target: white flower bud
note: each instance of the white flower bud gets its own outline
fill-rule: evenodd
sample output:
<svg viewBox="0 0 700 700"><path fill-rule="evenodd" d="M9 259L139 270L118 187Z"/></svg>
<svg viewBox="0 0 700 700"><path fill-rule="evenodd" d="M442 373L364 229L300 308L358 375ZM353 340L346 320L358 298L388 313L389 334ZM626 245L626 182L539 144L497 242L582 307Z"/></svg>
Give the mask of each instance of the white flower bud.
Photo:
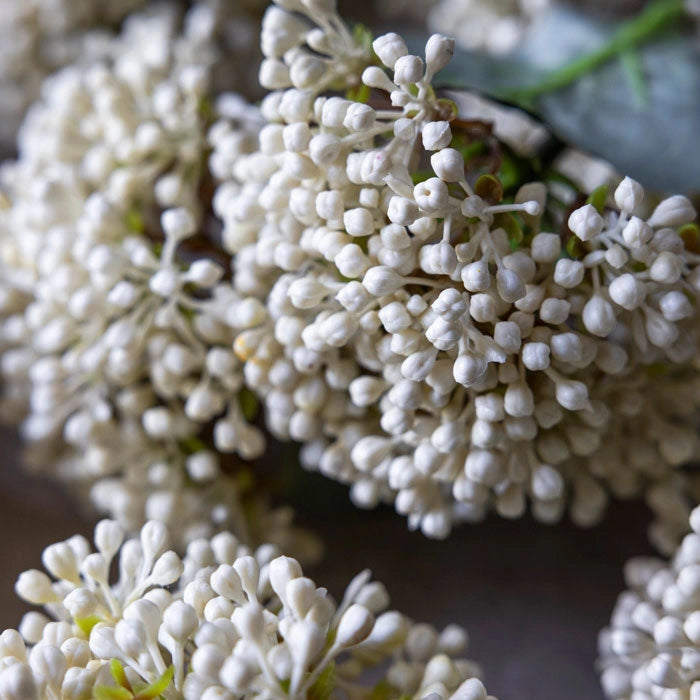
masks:
<svg viewBox="0 0 700 700"><path fill-rule="evenodd" d="M517 381L509 385L504 396L504 407L507 414L514 417L523 417L532 416L534 409L534 397L532 392L528 385L523 381Z"/></svg>
<svg viewBox="0 0 700 700"><path fill-rule="evenodd" d="M360 247L356 244L348 244L343 246L333 259L333 261L341 274L348 278L358 277L363 274L369 265L369 261Z"/></svg>
<svg viewBox="0 0 700 700"><path fill-rule="evenodd" d="M404 278L388 267L382 266L377 266L369 269L365 274L362 283L369 293L376 297L381 297L395 292L404 285Z"/></svg>
<svg viewBox="0 0 700 700"><path fill-rule="evenodd" d="M530 487L535 498L546 501L558 499L563 495L564 489L564 483L561 474L551 466L540 464L533 469L530 483Z"/></svg>
<svg viewBox="0 0 700 700"><path fill-rule="evenodd" d="M462 337L462 330L459 324L447 321L439 316L430 325L426 330L426 337L437 349L446 351L456 346Z"/></svg>
<svg viewBox="0 0 700 700"><path fill-rule="evenodd" d="M624 240L631 249L635 249L640 248L651 240L654 233L651 226L638 217L632 217L622 230L622 235Z"/></svg>
<svg viewBox="0 0 700 700"><path fill-rule="evenodd" d="M629 256L623 247L616 243L609 248L605 253L605 258L606 262L616 269L622 268L629 260Z"/></svg>
<svg viewBox="0 0 700 700"><path fill-rule="evenodd" d="M544 300L540 306L539 313L540 319L546 323L557 325L565 324L569 317L570 309L570 303L563 299L549 298Z"/></svg>
<svg viewBox="0 0 700 700"><path fill-rule="evenodd" d="M339 138L331 134L325 133L314 135L309 144L309 155L313 163L321 168L326 168L332 164L338 157L341 151L342 143Z"/></svg>
<svg viewBox="0 0 700 700"><path fill-rule="evenodd" d="M469 309L470 315L478 322L493 322L496 318L496 307L494 299L489 294L476 294L471 297Z"/></svg>
<svg viewBox="0 0 700 700"><path fill-rule="evenodd" d="M414 197L417 204L423 211L430 213L435 213L444 211L449 204L449 195L447 187L443 181L438 178L429 178L429 179L416 185L414 189Z"/></svg>
<svg viewBox="0 0 700 700"><path fill-rule="evenodd" d="M515 302L524 297L526 293L526 287L516 272L506 268L502 268L497 272L496 279L498 292L502 299L509 303Z"/></svg>
<svg viewBox="0 0 700 700"><path fill-rule="evenodd" d="M674 322L693 316L693 308L687 296L679 291L675 290L667 293L662 296L659 302L660 309L664 317L667 321Z"/></svg>
<svg viewBox="0 0 700 700"><path fill-rule="evenodd" d="M163 212L161 216L161 225L166 236L174 238L176 240L182 240L192 235L196 230L196 221L191 211L183 207L183 208L170 209Z"/></svg>
<svg viewBox="0 0 700 700"><path fill-rule="evenodd" d="M555 393L557 401L562 407L572 411L576 411L583 410L589 406L588 394L588 390L585 384L579 381L566 379L561 379L556 381L555 386Z"/></svg>
<svg viewBox="0 0 700 700"><path fill-rule="evenodd" d="M362 78L362 82L369 87L383 90L389 93L396 89L394 84L382 69L376 66L370 66L363 71Z"/></svg>
<svg viewBox="0 0 700 700"><path fill-rule="evenodd" d="M358 312L368 305L371 299L370 295L360 282L355 280L346 284L336 296L339 303L347 310L354 313Z"/></svg>
<svg viewBox="0 0 700 700"><path fill-rule="evenodd" d="M362 132L371 129L374 125L376 117L376 113L374 109L368 105L360 103L354 103L349 106L343 124L349 131L358 132Z"/></svg>
<svg viewBox="0 0 700 700"><path fill-rule="evenodd" d="M395 196L390 199L387 215L391 222L403 226L408 226L412 224L419 218L420 212L418 204L412 200L399 196Z"/></svg>
<svg viewBox="0 0 700 700"><path fill-rule="evenodd" d="M415 120L405 117L397 119L394 123L394 136L401 141L412 142L415 140L418 132L418 126ZM406 93L401 92L400 95L405 95Z"/></svg>
<svg viewBox="0 0 700 700"><path fill-rule="evenodd" d="M178 580L182 574L183 570L183 563L174 551L168 551L158 558L154 566L150 577L154 584L161 586L166 586L170 585Z"/></svg>
<svg viewBox="0 0 700 700"><path fill-rule="evenodd" d="M543 263L554 262L559 257L561 249L561 240L558 234L550 233L539 233L533 239L531 245L531 256L534 261Z"/></svg>
<svg viewBox="0 0 700 700"><path fill-rule="evenodd" d="M347 344L358 328L358 322L354 315L346 311L342 311L331 315L319 325L319 333L325 342L332 347L341 347Z"/></svg>
<svg viewBox="0 0 700 700"><path fill-rule="evenodd" d="M366 436L358 441L351 450L351 459L356 468L364 472L370 472L382 462L390 453L392 446L391 440L377 436Z"/></svg>
<svg viewBox="0 0 700 700"><path fill-rule="evenodd" d="M393 69L398 59L408 54L408 50L404 41L400 36L394 33L389 33L376 38L372 44L374 51L384 65L391 69Z"/></svg>
<svg viewBox="0 0 700 700"><path fill-rule="evenodd" d="M29 570L20 574L15 585L15 590L18 596L24 600L35 605L42 605L59 600L59 596L53 591L50 578L43 572L36 570Z"/></svg>
<svg viewBox="0 0 700 700"><path fill-rule="evenodd" d="M445 121L438 121L434 122L429 122L423 127L422 138L424 148L428 151L438 151L449 146L452 139L452 135L449 123ZM462 171L463 169L463 160L462 162Z"/></svg>
<svg viewBox="0 0 700 700"><path fill-rule="evenodd" d="M446 37L440 34L433 34L426 43L425 52L427 71L431 77L445 67L451 60L454 54L455 46L455 39Z"/></svg>
<svg viewBox="0 0 700 700"><path fill-rule="evenodd" d="M310 90L315 88L323 79L328 69L326 62L317 56L300 53L292 62L289 73L290 79L294 87L303 90Z"/></svg>
<svg viewBox="0 0 700 700"><path fill-rule="evenodd" d="M460 182L465 179L464 164L464 160L461 154L457 150L450 148L444 148L431 155L431 165L436 175L442 180L446 182ZM422 135L425 141L425 129Z"/></svg>
<svg viewBox="0 0 700 700"><path fill-rule="evenodd" d="M556 284L568 289L578 286L582 281L584 276L585 270L583 263L565 258L561 258L556 264L554 274L554 280Z"/></svg>
<svg viewBox="0 0 700 700"><path fill-rule="evenodd" d="M639 307L644 300L646 292L645 285L641 282L633 275L629 273L625 273L612 281L609 286L608 291L612 300L620 306L628 310L633 310Z"/></svg>
<svg viewBox="0 0 700 700"><path fill-rule="evenodd" d="M420 81L423 77L423 62L420 57L412 55L405 55L398 58L394 64L394 82L400 86L405 86L414 84Z"/></svg>
<svg viewBox="0 0 700 700"><path fill-rule="evenodd" d="M349 235L360 237L370 235L374 230L374 218L369 210L360 207L346 211L343 218L345 229Z"/></svg>
<svg viewBox="0 0 700 700"><path fill-rule="evenodd" d="M591 240L601 233L604 227L604 221L596 209L591 203L586 205L574 211L570 216L568 220L568 225L572 232L580 239L584 241Z"/></svg>
<svg viewBox="0 0 700 700"><path fill-rule="evenodd" d="M682 262L679 256L669 251L662 251L652 264L649 270L649 274L652 280L664 284L674 284L681 278L682 272Z"/></svg>
<svg viewBox="0 0 700 700"><path fill-rule="evenodd" d="M576 334L569 332L552 335L550 342L550 346L553 357L560 361L570 363L577 363L582 360L584 351L583 344L580 338Z"/></svg>
<svg viewBox="0 0 700 700"><path fill-rule="evenodd" d="M487 264L483 260L468 264L464 267L461 273L462 282L467 290L471 292L481 292L485 291L490 287L491 281L491 276Z"/></svg>
<svg viewBox="0 0 700 700"><path fill-rule="evenodd" d="M614 196L616 204L622 211L629 213L633 212L641 203L644 197L644 191L641 185L637 182L626 176L615 190Z"/></svg>
<svg viewBox="0 0 700 700"><path fill-rule="evenodd" d="M328 293L328 289L323 285L317 281L311 278L300 278L293 281L288 290L289 298L292 303L296 308L303 309L313 308L319 305L323 299Z"/></svg>
<svg viewBox="0 0 700 700"><path fill-rule="evenodd" d="M498 321L494 327L494 339L499 346L507 353L511 354L519 351L521 346L521 329L517 324L511 321Z"/></svg>
<svg viewBox="0 0 700 700"><path fill-rule="evenodd" d="M689 199L682 195L674 195L662 201L656 208L647 222L652 228L669 227L676 227L693 221L697 215Z"/></svg>
<svg viewBox="0 0 700 700"><path fill-rule="evenodd" d="M186 280L206 289L213 287L220 281L223 276L224 272L223 268L218 264L210 260L205 259L201 259L195 261L191 264L184 277Z"/></svg>
<svg viewBox="0 0 700 700"><path fill-rule="evenodd" d="M490 451L477 449L472 449L468 455L465 464L465 473L469 479L485 486L493 486L500 482L504 476L505 468L502 458L498 453Z"/></svg>
<svg viewBox="0 0 700 700"><path fill-rule="evenodd" d="M463 295L453 288L449 288L442 291L436 300L432 303L431 308L440 316L448 321L455 321L461 317L468 309L468 305Z"/></svg>
<svg viewBox="0 0 700 700"><path fill-rule="evenodd" d="M387 387L385 381L379 378L367 376L355 378L351 383L348 388L351 400L355 406L369 406L377 402L380 397Z"/></svg>
<svg viewBox="0 0 700 700"><path fill-rule="evenodd" d="M340 97L330 97L323 105L321 115L321 122L322 126L330 128L340 128L343 124L349 107L353 103Z"/></svg>
<svg viewBox="0 0 700 700"><path fill-rule="evenodd" d="M470 678L462 683L450 697L449 700L488 700L487 696L487 692L482 682L476 678Z"/></svg>
<svg viewBox="0 0 700 700"><path fill-rule="evenodd" d="M352 604L344 613L339 622L334 643L337 648L346 648L354 646L365 640L371 632L374 626L374 618L370 611L362 605L356 604Z"/></svg>
<svg viewBox="0 0 700 700"><path fill-rule="evenodd" d="M275 90L285 88L291 86L289 69L283 61L271 58L265 58L260 65L258 78L261 86L269 90Z"/></svg>
<svg viewBox="0 0 700 700"><path fill-rule="evenodd" d="M601 337L607 337L613 330L616 324L616 317L612 305L600 295L596 294L585 304L582 314L582 318L584 325L588 331L594 335Z"/></svg>
<svg viewBox="0 0 700 700"><path fill-rule="evenodd" d="M550 364L550 348L546 343L536 342L529 342L524 345L522 349L522 356L523 364L529 369L533 371L541 371L547 369Z"/></svg>
<svg viewBox="0 0 700 700"><path fill-rule="evenodd" d="M471 386L479 382L484 376L487 370L488 366L484 359L471 353L466 353L459 356L454 364L453 371L454 379L460 384L467 386Z"/></svg>

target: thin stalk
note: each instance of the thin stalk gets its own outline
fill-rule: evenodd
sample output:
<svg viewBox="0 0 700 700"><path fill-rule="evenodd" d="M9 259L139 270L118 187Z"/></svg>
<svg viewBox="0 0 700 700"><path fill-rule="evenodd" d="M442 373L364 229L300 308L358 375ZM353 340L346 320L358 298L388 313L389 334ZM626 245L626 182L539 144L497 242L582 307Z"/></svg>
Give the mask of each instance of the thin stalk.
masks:
<svg viewBox="0 0 700 700"><path fill-rule="evenodd" d="M683 17L685 13L684 0L656 0L635 18L623 24L613 35L607 44L592 52L579 57L546 75L539 83L510 91L504 97L520 102L529 103L535 98L543 94L555 91L567 86L619 55L632 50L656 36L673 23Z"/></svg>

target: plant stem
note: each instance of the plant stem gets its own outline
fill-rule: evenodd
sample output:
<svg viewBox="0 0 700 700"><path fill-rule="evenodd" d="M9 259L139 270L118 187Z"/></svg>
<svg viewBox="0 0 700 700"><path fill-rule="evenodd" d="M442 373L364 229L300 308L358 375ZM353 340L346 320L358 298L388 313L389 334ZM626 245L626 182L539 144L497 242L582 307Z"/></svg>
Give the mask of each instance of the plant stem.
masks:
<svg viewBox="0 0 700 700"><path fill-rule="evenodd" d="M529 103L535 98L543 94L560 89L574 82L582 76L591 72L607 61L638 46L658 34L685 14L684 0L656 0L635 18L625 23L614 33L609 42L597 50L579 57L546 75L541 82L534 85L516 89L507 93L506 97L521 103Z"/></svg>

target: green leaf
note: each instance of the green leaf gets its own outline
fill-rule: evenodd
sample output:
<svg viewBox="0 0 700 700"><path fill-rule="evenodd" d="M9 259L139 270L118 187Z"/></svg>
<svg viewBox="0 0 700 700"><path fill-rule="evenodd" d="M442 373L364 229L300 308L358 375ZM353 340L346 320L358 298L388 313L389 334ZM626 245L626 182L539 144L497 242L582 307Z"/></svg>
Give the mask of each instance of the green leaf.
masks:
<svg viewBox="0 0 700 700"><path fill-rule="evenodd" d="M254 419L258 412L260 404L255 394L246 388L244 388L239 391L238 398L242 413L247 421Z"/></svg>
<svg viewBox="0 0 700 700"><path fill-rule="evenodd" d="M118 659L112 659L110 662L110 669L112 676L117 684L121 687L127 689L129 692L133 692L129 681L122 664Z"/></svg>
<svg viewBox="0 0 700 700"><path fill-rule="evenodd" d="M603 215L609 193L609 187L607 184L603 184L595 189L587 199L587 203L591 204L595 207L599 214Z"/></svg>
<svg viewBox="0 0 700 700"><path fill-rule="evenodd" d="M94 689L94 700L133 700L133 696L131 692L125 688L121 687L103 686L99 686Z"/></svg>
<svg viewBox="0 0 700 700"><path fill-rule="evenodd" d="M370 692L368 700L389 700L395 697L397 692L386 680L382 680L373 687L371 692Z"/></svg>
<svg viewBox="0 0 700 700"><path fill-rule="evenodd" d="M474 193L491 204L497 204L501 202L503 198L503 187L500 181L495 175L489 174L484 174L478 178L474 186Z"/></svg>
<svg viewBox="0 0 700 700"><path fill-rule="evenodd" d="M174 667L170 666L160 678L145 688L139 691L137 695L134 696L134 700L154 700L164 693L172 682L174 674Z"/></svg>
<svg viewBox="0 0 700 700"><path fill-rule="evenodd" d="M76 618L75 623L84 634L88 638L90 634L95 625L102 621L99 616L94 615L84 618Z"/></svg>
<svg viewBox="0 0 700 700"><path fill-rule="evenodd" d="M335 663L331 662L321 673L314 683L309 689L307 693L307 700L328 700L335 687Z"/></svg>

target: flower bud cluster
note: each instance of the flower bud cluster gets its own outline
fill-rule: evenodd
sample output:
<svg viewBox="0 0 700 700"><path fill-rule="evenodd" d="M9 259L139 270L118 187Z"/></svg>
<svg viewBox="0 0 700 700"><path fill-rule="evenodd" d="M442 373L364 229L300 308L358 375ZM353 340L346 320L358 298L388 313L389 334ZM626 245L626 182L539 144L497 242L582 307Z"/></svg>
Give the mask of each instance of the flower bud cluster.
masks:
<svg viewBox="0 0 700 700"><path fill-rule="evenodd" d="M144 0L96 0L89 2L70 0L3 0L1 7L3 21L0 27L0 41L4 49L0 61L0 143L5 155L12 152L17 130L26 109L39 94L42 81L50 73L80 57L90 60L103 56L104 43L102 33L140 6L145 4Z"/></svg>
<svg viewBox="0 0 700 700"><path fill-rule="evenodd" d="M551 4L551 0L441 0L430 11L427 18L428 26L434 31L453 33L460 47L469 50L478 50L497 55L507 54L519 46L530 23L541 13L547 10Z"/></svg>
<svg viewBox="0 0 700 700"><path fill-rule="evenodd" d="M259 112L234 94L223 95L212 108L209 87L217 51L212 36L215 14L203 14L206 5L197 5L186 15L181 35L168 12L130 16L123 33L111 42L108 62L67 67L45 83L42 100L33 107L20 132L18 161L4 165L1 179L7 200L0 214L0 265L10 273L0 283L0 316L4 415L27 413L22 428L34 464L74 482L91 484L94 503L132 532L154 517L177 529L184 540L225 526L249 533L240 503L239 460L259 457L265 445L261 431L246 422L242 372L232 348L235 335L263 317L258 300L240 298L226 281L228 260L220 252L206 194L211 177L227 172L231 161L254 146ZM258 533L266 540L288 543L287 513L265 516L272 530ZM238 128L221 123L210 132L212 110ZM218 144L217 156L207 163L207 153L213 140Z"/></svg>
<svg viewBox="0 0 700 700"><path fill-rule="evenodd" d="M590 203L559 219L545 184L534 182L521 187L510 204L466 170L463 154L457 149L460 125L449 104L436 98L430 79L451 60L454 42L437 34L428 40L424 58L410 54L401 36L390 34L376 38L372 48L384 67L368 66L360 78L370 93L370 103L315 93L323 81L306 90L295 87L271 93L262 106L267 123L260 131L258 152L241 156L213 200L224 223L223 244L235 255L233 285L240 294L258 296L266 312L259 325L238 335L234 345L248 387L265 400L267 425L276 436L305 442L305 464L352 486L353 501L366 507L386 498L429 536L445 537L454 521L480 519L492 508L505 517L521 516L529 499L537 518L551 523L561 517L568 503L576 523L591 524L600 519L610 491L623 498L643 493L650 483L664 484L677 467L690 459L697 444L698 375L696 367L700 261L680 236L696 214L686 197L671 197L644 215L641 186L625 178L602 216Z"/></svg>
<svg viewBox="0 0 700 700"><path fill-rule="evenodd" d="M2 0L0 35L3 51L0 60L0 142L4 156L14 151L17 132L26 110L40 95L43 81L54 72L74 62L85 65L103 60L113 54L113 33L125 18L125 30L144 28L143 15L131 14L146 4L145 0ZM259 89L250 84L249 76L255 74L255 63L259 61L253 38L257 32L257 24L266 0L239 0L233 3L216 0L196 0L186 19L190 36L207 37L211 43L207 51L220 56L212 79L217 86L225 90L246 88L256 95ZM183 3L174 2L148 7L145 14L160 15L165 30L177 23ZM144 36L132 38L146 42L159 33L159 27L151 25ZM162 61L163 55L156 39L150 55L154 62Z"/></svg>
<svg viewBox="0 0 700 700"><path fill-rule="evenodd" d="M620 595L613 613L610 626L601 632L599 642L601 680L606 696L616 700L650 700L661 698L691 700L700 694L698 675L700 655L700 508L695 508L690 516L691 533L686 535L670 561L641 557L633 559L626 564L624 574L628 589Z"/></svg>
<svg viewBox="0 0 700 700"><path fill-rule="evenodd" d="M358 75L369 61L369 47L352 34L337 13L336 0L276 0L268 8L263 17L260 44L264 58L259 70L259 82L262 87L274 91L292 88L302 91L320 92L328 88L337 89L358 84Z"/></svg>
<svg viewBox="0 0 700 700"><path fill-rule="evenodd" d="M198 700L206 698L306 698L320 693L327 697L369 697L373 689L368 677L395 696L488 700L474 663L460 657L469 642L465 631L453 624L439 632L429 625L414 623L399 612L388 610L389 598L386 589L365 571L351 581L339 606L301 570L299 563L266 544L252 553L227 532L190 542L184 559L168 549L170 535L161 523L147 522L136 539L124 540L123 530L113 521L101 521L95 531L96 552L91 552L89 543L79 535L48 547L41 558L49 575L36 569L22 573L15 587L21 598L46 610L26 614L18 630L5 630L0 637L0 696L1 700L88 699L101 688L119 686L131 692L142 688L140 697L162 696L171 700ZM118 558L118 581L110 577L110 563Z"/></svg>

